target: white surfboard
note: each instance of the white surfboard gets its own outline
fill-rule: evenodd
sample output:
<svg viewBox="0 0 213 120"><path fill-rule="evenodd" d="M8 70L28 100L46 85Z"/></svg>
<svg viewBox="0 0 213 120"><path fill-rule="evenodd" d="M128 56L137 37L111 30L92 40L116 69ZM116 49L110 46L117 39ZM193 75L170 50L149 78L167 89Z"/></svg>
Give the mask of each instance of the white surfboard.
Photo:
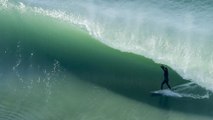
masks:
<svg viewBox="0 0 213 120"><path fill-rule="evenodd" d="M184 97L182 95L173 91L169 89L165 89L163 90L159 90L151 92L151 94L156 95L168 96L173 97Z"/></svg>

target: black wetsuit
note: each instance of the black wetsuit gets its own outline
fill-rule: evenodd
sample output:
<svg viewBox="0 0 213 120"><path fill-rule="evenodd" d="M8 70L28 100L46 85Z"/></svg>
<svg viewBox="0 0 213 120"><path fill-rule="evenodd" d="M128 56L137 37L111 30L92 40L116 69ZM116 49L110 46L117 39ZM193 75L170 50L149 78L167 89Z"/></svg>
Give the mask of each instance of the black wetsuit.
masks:
<svg viewBox="0 0 213 120"><path fill-rule="evenodd" d="M171 88L168 82L169 82L169 80L168 75L169 77L168 69L166 67L162 66L161 67L164 72L164 80L161 84L161 89L163 89L163 85L166 84L167 85L170 90Z"/></svg>

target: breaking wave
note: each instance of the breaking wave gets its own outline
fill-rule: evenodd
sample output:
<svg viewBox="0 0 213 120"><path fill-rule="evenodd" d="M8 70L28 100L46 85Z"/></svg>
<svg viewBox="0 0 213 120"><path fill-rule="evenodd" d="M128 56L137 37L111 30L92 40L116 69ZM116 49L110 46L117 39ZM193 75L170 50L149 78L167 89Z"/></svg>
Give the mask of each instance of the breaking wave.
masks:
<svg viewBox="0 0 213 120"><path fill-rule="evenodd" d="M179 1L171 0L162 1L156 0L142 0L124 1L120 0L114 1L111 0L107 1L84 0L72 1L65 0L62 2L59 0L22 0L16 1L0 0L0 7L4 9L17 9L21 12L31 11L35 14L47 16L68 22L76 25L89 32L91 36L92 36L109 46L124 51L142 55L153 60L157 63L165 64L171 67L185 79L189 80L205 88L213 91L213 44L213 36L211 32L213 29L213 13L213 2L210 0L206 0L202 1L200 0L188 2L183 0Z"/></svg>

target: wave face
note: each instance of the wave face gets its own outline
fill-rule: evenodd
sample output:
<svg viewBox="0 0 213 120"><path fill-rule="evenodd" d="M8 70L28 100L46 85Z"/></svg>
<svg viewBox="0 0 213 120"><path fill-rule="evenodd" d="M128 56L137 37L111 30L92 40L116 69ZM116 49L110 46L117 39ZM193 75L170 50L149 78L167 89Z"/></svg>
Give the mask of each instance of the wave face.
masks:
<svg viewBox="0 0 213 120"><path fill-rule="evenodd" d="M212 41L213 36L212 32L213 28L213 1L209 0L202 0L190 1L182 0L178 1L174 0L128 0L103 0L99 1L93 0L80 0L76 1L64 0L63 1L59 0L13 0L15 1L0 0L0 6L6 8L11 7L20 9L23 13L24 10L31 10L38 14L41 14L69 22L87 30L90 34L108 46L127 52L138 54L150 58L156 62L168 65L179 73L184 78L192 81L207 89L213 90L213 52Z"/></svg>

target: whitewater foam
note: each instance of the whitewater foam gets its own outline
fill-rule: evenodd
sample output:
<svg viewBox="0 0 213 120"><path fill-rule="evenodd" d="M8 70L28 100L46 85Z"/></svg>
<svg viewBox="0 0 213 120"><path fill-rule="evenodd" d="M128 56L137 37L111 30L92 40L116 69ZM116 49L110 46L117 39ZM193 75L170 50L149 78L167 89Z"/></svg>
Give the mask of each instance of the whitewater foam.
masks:
<svg viewBox="0 0 213 120"><path fill-rule="evenodd" d="M190 83L187 83L173 87L173 89L172 87L173 91L177 93L183 97L191 98L196 99L206 99L210 98L211 94L210 91L204 89L199 86L193 82L188 82Z"/></svg>
<svg viewBox="0 0 213 120"><path fill-rule="evenodd" d="M172 97L182 98L185 97L183 98L199 99L209 99L211 95L210 91L203 89L199 86L196 84L192 82L188 82L190 83L187 83L179 85L173 87L172 90L167 89L154 91L155 92L150 92L154 95L160 95Z"/></svg>
<svg viewBox="0 0 213 120"><path fill-rule="evenodd" d="M8 5L7 6L8 0L0 0L0 7L5 7L5 9Z"/></svg>
<svg viewBox="0 0 213 120"><path fill-rule="evenodd" d="M60 3L60 1L48 2L25 0L20 0L19 5L13 5L23 11L23 9L42 15L47 16L68 22L76 25L87 30L90 34L92 36L111 47L127 52L131 52L137 54L150 58L156 62L168 65L180 74L185 79L190 80L203 87L213 91L213 84L212 80L213 76L213 54L211 53L212 49L212 36L211 32L213 29L211 18L213 18L212 13L211 3L198 1L194 3L188 3L173 1L166 1L165 3L161 3L154 0L141 2L137 1L128 2L116 1L112 3L105 1L101 2L97 2L89 0L83 1L76 1ZM0 5L5 6L9 5L7 0L1 0Z"/></svg>

